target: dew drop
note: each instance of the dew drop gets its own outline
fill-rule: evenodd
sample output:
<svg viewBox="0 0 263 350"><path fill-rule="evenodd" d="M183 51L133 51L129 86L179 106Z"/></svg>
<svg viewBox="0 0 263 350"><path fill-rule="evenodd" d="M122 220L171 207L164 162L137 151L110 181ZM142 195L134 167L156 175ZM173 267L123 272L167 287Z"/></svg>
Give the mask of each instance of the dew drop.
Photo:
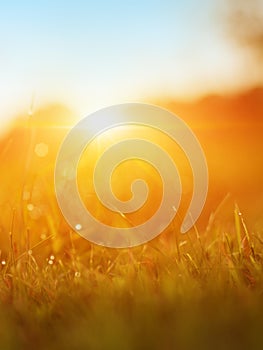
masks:
<svg viewBox="0 0 263 350"><path fill-rule="evenodd" d="M40 236L41 239L43 240L47 238L47 235L44 233L43 232Z"/></svg>

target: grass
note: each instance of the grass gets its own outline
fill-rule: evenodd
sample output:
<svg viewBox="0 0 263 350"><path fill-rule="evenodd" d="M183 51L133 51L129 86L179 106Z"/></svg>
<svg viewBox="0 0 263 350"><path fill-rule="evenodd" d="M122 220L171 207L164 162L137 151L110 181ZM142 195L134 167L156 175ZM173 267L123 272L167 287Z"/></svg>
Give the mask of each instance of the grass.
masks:
<svg viewBox="0 0 263 350"><path fill-rule="evenodd" d="M68 235L68 243L54 253L52 243L60 238L51 236L31 246L29 232L25 238L24 252L19 252L16 248L17 244L12 234L12 223L10 231L10 247L8 257L2 260L0 276L0 349L130 349L263 349L263 343L263 270L262 249L263 239L259 233L251 234L246 227L245 222L237 207L233 211L233 223L226 232L222 225L210 223L210 229L200 233L195 229L187 235L181 236L172 228L155 240L143 246L131 249L115 250L92 245L72 233ZM48 254L44 253L47 245L50 249Z"/></svg>
<svg viewBox="0 0 263 350"><path fill-rule="evenodd" d="M33 125L29 125L25 135L19 131L4 142L1 157L1 182L6 185L0 188L1 209L0 226L1 237L0 258L0 350L34 349L93 350L149 350L197 349L208 350L263 349L263 234L262 227L253 231L249 228L237 205L226 209L227 197L211 215L206 229L199 230L195 227L185 236L178 232L176 223L172 223L165 233L145 245L130 249L109 249L91 244L70 230L59 213L50 183L53 183L53 165L57 151L52 142L60 143L59 137L48 129L46 134ZM45 158L38 160L34 152L35 139L50 145L50 160ZM17 157L18 150L24 156ZM233 220L228 221L229 213ZM42 215L37 211L41 207Z"/></svg>

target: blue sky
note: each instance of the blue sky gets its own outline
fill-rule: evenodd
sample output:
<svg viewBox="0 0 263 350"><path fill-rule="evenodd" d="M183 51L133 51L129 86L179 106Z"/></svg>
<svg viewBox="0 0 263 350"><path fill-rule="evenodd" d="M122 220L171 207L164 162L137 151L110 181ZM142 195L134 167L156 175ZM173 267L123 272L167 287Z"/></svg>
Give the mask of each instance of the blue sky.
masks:
<svg viewBox="0 0 263 350"><path fill-rule="evenodd" d="M116 1L46 0L33 1L25 0L0 1L0 116L2 121L8 120L11 116L28 108L32 95L35 94L37 103L41 105L50 101L58 101L65 102L79 113L83 114L110 104L131 101L146 101L156 96L171 96L183 98L221 89L232 75L233 79L240 73L237 66L235 53L220 32L217 15L218 1L204 0L199 1L191 0L182 1L168 0ZM236 85L230 81L229 86Z"/></svg>

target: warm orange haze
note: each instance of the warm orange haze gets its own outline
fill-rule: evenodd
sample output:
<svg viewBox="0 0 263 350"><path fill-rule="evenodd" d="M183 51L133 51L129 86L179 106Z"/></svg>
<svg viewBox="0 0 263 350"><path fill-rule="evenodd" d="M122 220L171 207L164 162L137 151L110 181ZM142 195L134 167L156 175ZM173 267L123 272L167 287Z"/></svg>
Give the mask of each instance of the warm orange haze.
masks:
<svg viewBox="0 0 263 350"><path fill-rule="evenodd" d="M217 217L226 223L233 221L232 213L235 203L239 206L251 230L260 230L262 223L261 215L263 196L262 184L263 168L261 151L263 147L262 132L263 91L261 87L241 93L225 96L208 96L195 102L183 103L167 100L151 102L166 108L183 118L196 134L206 155L209 172L209 191L206 204L197 226L200 230L207 226L210 217L223 200L224 203ZM36 111L31 115L21 116L7 134L1 138L1 204L2 208L1 225L3 232L8 232L12 221L14 238L21 240L29 229L31 240L35 244L52 232L56 232L60 247L67 244L70 230L58 209L54 192L53 175L56 156L63 139L76 120L74 113L59 105L51 105ZM151 165L138 160L128 161L117 168L112 177L112 183L114 194L122 200L127 200L131 196L130 185L137 178L143 178L149 184L149 198L143 207L137 212L125 215L121 213L114 213L102 206L94 191L93 174L96 162L103 151L116 142L131 137L145 138L163 147L173 158L179 169L183 190L182 200L179 212L174 221L172 232L167 233L167 237L172 240L185 238L179 232L179 227L192 195L192 174L190 166L182 150L166 136L160 132L146 127L127 127L104 132L87 147L79 163L78 182L81 195L89 211L101 221L109 225L124 227L136 226L150 218L159 207L162 196L162 186L160 177ZM1 234L2 254L9 248L8 235ZM84 240L76 236L76 240L82 245ZM22 244L18 249L25 249Z"/></svg>
<svg viewBox="0 0 263 350"><path fill-rule="evenodd" d="M222 96L211 95L189 103L168 99L154 99L148 102L167 108L185 120L197 136L206 155L209 172L209 191L204 209L195 227L183 236L179 229L192 194L193 180L190 166L182 150L166 136L155 130L149 130L145 127L121 127L103 133L86 148L80 160L78 172L78 183L81 196L88 210L101 221L110 225L128 227L139 224L154 213L160 203L162 185L160 177L149 164L136 160L124 162L113 172L112 183L114 193L122 200L130 199L130 183L138 177L146 180L149 187L148 201L139 211L131 214L113 213L103 207L96 197L92 180L94 165L105 148L117 141L130 137L142 137L160 145L169 153L178 166L183 188L181 205L175 218L165 231L153 240L139 247L127 249L112 249L98 246L82 238L68 226L58 207L54 191L54 166L61 142L77 118L67 107L57 104L42 107L15 120L0 142L0 208L0 287L0 343L3 349L24 349L37 345L39 349L147 349L187 349L199 346L209 350L216 343L219 349L251 348L256 350L262 343L261 333L262 317L262 241L263 170L262 157L263 142L262 135L263 89L259 87L243 92Z"/></svg>
<svg viewBox="0 0 263 350"><path fill-rule="evenodd" d="M140 1L98 0L52 1L12 0L0 4L0 246L0 350L149 350L234 350L263 350L263 111L263 0L212 1L208 0L192 1L144 0ZM85 147L83 142L86 130L90 134L104 126L102 119L90 119L86 129L78 128L72 141L66 144L65 151L82 151L78 164L75 157L59 156L65 137L82 118L109 106L134 103L162 107L179 118L188 125L199 141L206 159L209 175L207 200L194 226L183 235L180 231L197 186L206 194L206 181L196 181L196 172L207 168L197 142L179 142L182 147L159 129L172 129L174 120L162 119L157 128L125 123L102 132ZM130 151L140 152L139 147L129 147L129 156L112 171L110 184L115 197L112 203L133 202L133 181L141 179L148 184L148 198L136 211L111 210L100 202L96 192L102 182L102 198L107 204L108 188L103 181L111 170L108 156L102 168L96 168L98 160L111 147L121 142L134 139L151 141L155 148L151 149L169 181L152 164L130 156ZM157 237L125 245L111 244L113 228L119 227L126 243L125 232L134 230L157 213L165 193L172 199L161 213L174 218L166 228L163 216L155 221L150 230L163 228ZM94 235L97 231L82 218L85 210L107 227L108 241L83 239L84 227ZM160 146L178 168L182 189L179 207L171 205L179 195L180 181L175 182L165 157L154 146ZM199 158L187 157L186 149L198 154ZM79 193L67 190L73 182ZM139 202L145 193L145 187L140 187ZM95 168L99 170L97 183L93 178ZM59 199L69 199L63 207Z"/></svg>

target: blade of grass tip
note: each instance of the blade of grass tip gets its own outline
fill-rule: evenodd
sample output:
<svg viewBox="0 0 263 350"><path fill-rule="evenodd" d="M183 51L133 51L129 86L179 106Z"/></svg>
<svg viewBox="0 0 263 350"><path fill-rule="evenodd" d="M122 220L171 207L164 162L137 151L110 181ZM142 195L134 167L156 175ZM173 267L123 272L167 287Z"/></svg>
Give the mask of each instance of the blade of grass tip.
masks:
<svg viewBox="0 0 263 350"><path fill-rule="evenodd" d="M194 267L198 274L200 274L200 271L196 263L189 253L186 253L186 255L191 263L193 267Z"/></svg>
<svg viewBox="0 0 263 350"><path fill-rule="evenodd" d="M232 261L234 262L234 258L232 248L231 246L229 237L227 233L224 233L224 237L227 243L228 248L229 250L230 256Z"/></svg>
<svg viewBox="0 0 263 350"><path fill-rule="evenodd" d="M189 230L186 234L188 239L190 243L191 249L193 253L194 254L196 259L198 259L198 254L196 248L195 248L192 240L190 234Z"/></svg>
<svg viewBox="0 0 263 350"><path fill-rule="evenodd" d="M194 255L195 255L196 259L198 259L198 255L196 250L193 244L193 241L191 240L190 231L189 229L189 231L184 234L187 236L187 237L190 243L191 247L192 250ZM180 220L182 220L182 215L181 217L180 213L177 212L177 214ZM193 226L191 229L192 231Z"/></svg>
<svg viewBox="0 0 263 350"><path fill-rule="evenodd" d="M231 246L229 237L227 233L224 233L224 236L226 240L230 253L230 257L226 255L225 256L228 267L229 276L230 276L232 281L236 286L239 282L239 276L238 269L236 265L235 260Z"/></svg>
<svg viewBox="0 0 263 350"><path fill-rule="evenodd" d="M72 262L72 266L73 266L75 270L76 266L76 252L75 245L73 239L73 231L71 230L69 231L70 235L69 233L70 241L70 257Z"/></svg>
<svg viewBox="0 0 263 350"><path fill-rule="evenodd" d="M181 254L178 238L178 236L175 231L176 250L177 250L178 260L179 264L181 261Z"/></svg>
<svg viewBox="0 0 263 350"><path fill-rule="evenodd" d="M38 269L39 271L39 266L36 260L33 255L33 252L34 251L30 250L28 255L30 258L30 264L31 272L32 270L35 274ZM32 265L34 264L34 266ZM33 264L32 263L33 261Z"/></svg>
<svg viewBox="0 0 263 350"><path fill-rule="evenodd" d="M193 224L193 227L198 241L201 249L202 254L202 258L203 258L205 254L204 253L204 248L202 244L200 235L197 227L196 224ZM190 213L191 218L192 220L192 217Z"/></svg>
<svg viewBox="0 0 263 350"><path fill-rule="evenodd" d="M175 239L176 248L178 259L178 263L182 262L181 261L181 253L180 248L178 235L176 231L175 226L174 220L173 219L171 224L172 226L172 232L174 233Z"/></svg>
<svg viewBox="0 0 263 350"><path fill-rule="evenodd" d="M226 195L220 203L219 203L214 212L211 213L206 228L205 232L209 232L211 229L215 219L218 214L227 201L230 197L231 196L230 193L227 193Z"/></svg>
<svg viewBox="0 0 263 350"><path fill-rule="evenodd" d="M241 218L240 216L242 226L245 233L245 238L249 247L250 253L249 251L250 255L250 259L251 258L253 263L255 263L255 257L254 246L251 238L246 225L244 219L242 215L241 214Z"/></svg>
<svg viewBox="0 0 263 350"><path fill-rule="evenodd" d="M44 239L37 243L31 247L30 251L33 253L34 250L39 247L45 243L49 240L55 237L55 236L56 235L52 234L50 235ZM19 260L27 254L28 254L28 251L25 251L16 258L15 262L19 261Z"/></svg>
<svg viewBox="0 0 263 350"><path fill-rule="evenodd" d="M238 249L241 256L242 250L242 246L241 229L241 223L240 221L241 213L236 203L235 206L234 213L235 225L235 229L237 236L238 245Z"/></svg>
<svg viewBox="0 0 263 350"><path fill-rule="evenodd" d="M148 245L147 246L157 252L163 257L167 260L174 265L174 264L177 265L177 260L175 260L165 252L160 249L160 247L156 246L156 243L152 241L153 242L148 242Z"/></svg>
<svg viewBox="0 0 263 350"><path fill-rule="evenodd" d="M182 258L182 254L181 254L179 238L177 233L175 229L174 219L173 221L172 219L172 226L175 236L176 244L176 248L178 256L178 262L180 262ZM177 210L177 215L178 217L181 221L182 223L183 219L183 218ZM189 239L189 232L187 232L188 237ZM192 246L192 242L190 241L191 246ZM177 264L177 261L176 262Z"/></svg>
<svg viewBox="0 0 263 350"><path fill-rule="evenodd" d="M114 261L110 261L109 259L109 262L108 267L106 271L106 275L110 273L116 264L120 256L120 252L115 258L115 259L112 260Z"/></svg>
<svg viewBox="0 0 263 350"><path fill-rule="evenodd" d="M124 221L128 223L130 227L134 227L137 225L133 225L135 224L129 219L128 219L126 215L118 209L119 208L114 207L114 210L120 215L123 220L124 218Z"/></svg>

